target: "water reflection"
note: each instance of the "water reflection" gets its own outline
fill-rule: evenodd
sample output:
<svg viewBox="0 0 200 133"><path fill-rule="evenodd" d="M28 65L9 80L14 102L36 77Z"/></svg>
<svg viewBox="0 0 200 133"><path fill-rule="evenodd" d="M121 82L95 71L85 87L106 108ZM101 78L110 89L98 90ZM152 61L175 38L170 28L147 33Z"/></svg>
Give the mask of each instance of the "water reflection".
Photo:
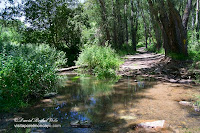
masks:
<svg viewBox="0 0 200 133"><path fill-rule="evenodd" d="M150 88L154 83L140 80L136 82L133 78L129 77L121 79L116 83L105 81L100 81L90 77L69 77L65 84L66 84L63 88L59 89L59 95L51 100L55 101L52 103L41 103L34 107L24 110L24 112L28 112L28 114L22 116L23 118L28 119L36 117L41 118L58 118L58 123L56 124L61 124L62 128L56 128L42 129L43 132L88 132L104 132L113 130L121 125L126 124L126 120L134 120L135 118L132 112L128 111L128 108L134 108L134 100L140 98L135 95L136 91L142 91L146 88ZM76 120L83 121L91 121L93 127L89 128L72 128L69 123ZM40 130L41 129L33 128L32 132Z"/></svg>

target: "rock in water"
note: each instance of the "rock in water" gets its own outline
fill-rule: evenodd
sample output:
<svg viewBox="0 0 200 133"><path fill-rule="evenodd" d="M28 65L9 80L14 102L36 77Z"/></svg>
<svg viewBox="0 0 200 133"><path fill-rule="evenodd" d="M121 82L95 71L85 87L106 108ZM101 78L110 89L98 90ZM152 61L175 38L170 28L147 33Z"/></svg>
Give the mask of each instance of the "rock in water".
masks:
<svg viewBox="0 0 200 133"><path fill-rule="evenodd" d="M78 128L90 128L91 126L91 122L86 120L85 121L75 120L77 121L73 121L70 123L71 127Z"/></svg>
<svg viewBox="0 0 200 133"><path fill-rule="evenodd" d="M186 106L192 106L192 103L187 101L180 101L179 104Z"/></svg>
<svg viewBox="0 0 200 133"><path fill-rule="evenodd" d="M91 126L91 122L86 120L85 121L81 121L80 123L82 128L90 128Z"/></svg>
<svg viewBox="0 0 200 133"><path fill-rule="evenodd" d="M157 120L159 121L147 122L146 122L138 124L138 127L147 128L163 128L164 126L165 120Z"/></svg>
<svg viewBox="0 0 200 133"><path fill-rule="evenodd" d="M76 127L74 128L80 127L80 121L78 120L74 121L73 121L70 123L71 127Z"/></svg>

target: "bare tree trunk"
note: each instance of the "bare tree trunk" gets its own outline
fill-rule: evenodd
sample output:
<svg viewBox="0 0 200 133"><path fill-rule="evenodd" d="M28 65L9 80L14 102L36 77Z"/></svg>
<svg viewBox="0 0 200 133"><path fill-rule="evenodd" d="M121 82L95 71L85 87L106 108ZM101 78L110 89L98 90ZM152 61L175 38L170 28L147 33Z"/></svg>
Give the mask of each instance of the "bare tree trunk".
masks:
<svg viewBox="0 0 200 133"><path fill-rule="evenodd" d="M160 49L162 45L162 36L160 35L162 35L160 27L159 23L160 24L161 23L157 20L159 20L158 15L159 14L156 14L153 8L151 3L150 2L149 12L150 10L150 15L152 23L153 29L155 33L155 37L157 42L156 45L157 50L161 50Z"/></svg>
<svg viewBox="0 0 200 133"><path fill-rule="evenodd" d="M147 44L148 36L148 30L146 20L144 14L143 9L141 9L141 12L144 24L145 32L145 43L146 49L148 46L148 42Z"/></svg>
<svg viewBox="0 0 200 133"><path fill-rule="evenodd" d="M186 7L184 11L184 13L182 21L183 26L187 32L187 26L189 18L190 13L192 6L192 0L188 0ZM169 3L169 0L168 1Z"/></svg>
<svg viewBox="0 0 200 133"><path fill-rule="evenodd" d="M128 5L126 0L124 0L124 18L125 26L125 30L126 34L125 43L128 44L128 26L127 13L127 7Z"/></svg>
<svg viewBox="0 0 200 133"><path fill-rule="evenodd" d="M118 32L118 41L119 47L117 48L121 48L120 47L124 42L124 36L123 32L124 34L123 27L123 26L121 18L120 9L120 5L119 0L116 0L116 6L117 4L116 8L118 9L116 9L118 24L118 28L117 26Z"/></svg>
<svg viewBox="0 0 200 133"><path fill-rule="evenodd" d="M116 23L116 16L115 9L114 0L112 0L112 9L113 23L113 42L116 47L118 44L117 40L117 36Z"/></svg>
<svg viewBox="0 0 200 133"><path fill-rule="evenodd" d="M106 40L110 42L110 34L108 29L107 20L106 11L105 4L104 0L98 0L100 4L101 10L101 17L104 24L103 25L104 31L105 29L106 36Z"/></svg>
<svg viewBox="0 0 200 133"><path fill-rule="evenodd" d="M134 18L133 20L134 16L133 12L134 14L133 0L131 0L131 19L130 17L131 23L131 32L132 44L133 50L136 51L136 35L134 27Z"/></svg>
<svg viewBox="0 0 200 133"><path fill-rule="evenodd" d="M199 0L197 0L196 5L196 19L195 23L196 31L197 34L196 35L197 40L199 40L199 19L198 21L199 17Z"/></svg>

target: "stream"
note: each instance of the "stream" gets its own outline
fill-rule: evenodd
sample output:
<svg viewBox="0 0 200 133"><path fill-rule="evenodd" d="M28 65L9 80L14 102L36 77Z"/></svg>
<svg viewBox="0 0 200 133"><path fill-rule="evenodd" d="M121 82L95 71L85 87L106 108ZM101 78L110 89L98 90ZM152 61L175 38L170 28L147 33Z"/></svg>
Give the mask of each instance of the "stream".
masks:
<svg viewBox="0 0 200 133"><path fill-rule="evenodd" d="M22 110L15 114L15 119L19 122L11 123L11 131L18 130L24 132L25 130L28 132L55 132L76 133L111 132L134 132L133 127L135 123L141 122L147 120L166 120L168 126L166 130L175 131L178 129L182 129L187 131L188 128L194 131L200 131L200 113L195 111L190 107L180 106L177 101L187 100L187 96L182 94L184 91L183 85L159 82L149 78L145 79L141 77L137 77L137 79L130 77L124 77L117 82L101 81L98 80L93 77L79 77L75 75L71 75L63 84L63 87L58 90L58 95L52 98L41 100L37 105ZM59 127L43 128L14 128L13 124L31 124L29 123L24 123L18 121L22 118L25 120L42 120L48 119L47 123ZM77 121L87 121L91 127L72 127L71 123L75 122ZM197 88L190 86L188 94ZM178 92L179 95L173 95ZM48 120L52 118L52 122ZM161 92L157 91L161 89Z"/></svg>

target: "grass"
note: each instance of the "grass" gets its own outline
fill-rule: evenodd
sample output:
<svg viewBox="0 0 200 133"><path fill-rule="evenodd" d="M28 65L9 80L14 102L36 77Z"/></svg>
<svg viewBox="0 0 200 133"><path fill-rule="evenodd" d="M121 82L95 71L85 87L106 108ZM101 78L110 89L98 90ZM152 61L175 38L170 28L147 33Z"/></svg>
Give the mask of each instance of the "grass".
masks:
<svg viewBox="0 0 200 133"><path fill-rule="evenodd" d="M133 48L130 43L128 44L123 44L120 46L121 47L116 49L116 53L120 56L130 55L134 55L136 53L133 49Z"/></svg>
<svg viewBox="0 0 200 133"><path fill-rule="evenodd" d="M118 70L120 65L122 62L122 61L115 51L109 47L104 47L96 45L87 45L80 54L77 63L76 61L76 65L87 65L86 70L87 71L101 79L110 78L115 78L117 77L116 72L116 70Z"/></svg>

